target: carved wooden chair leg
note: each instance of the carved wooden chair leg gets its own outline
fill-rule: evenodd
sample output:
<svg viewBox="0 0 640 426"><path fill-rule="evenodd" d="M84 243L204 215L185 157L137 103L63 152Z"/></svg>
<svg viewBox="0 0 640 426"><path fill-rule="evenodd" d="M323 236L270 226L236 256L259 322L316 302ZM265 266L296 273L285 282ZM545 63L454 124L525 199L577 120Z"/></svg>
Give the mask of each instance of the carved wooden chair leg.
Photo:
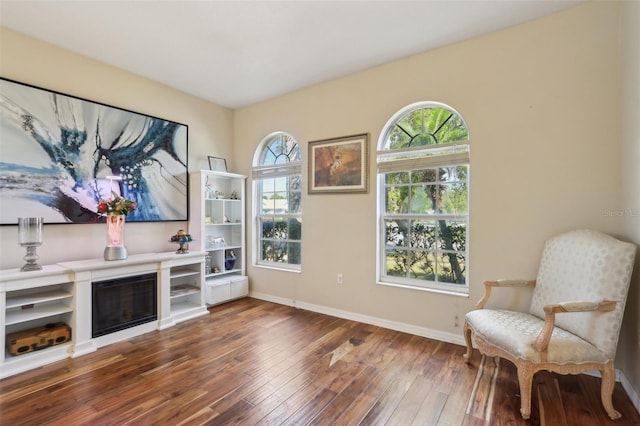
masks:
<svg viewBox="0 0 640 426"><path fill-rule="evenodd" d="M516 366L521 398L521 410L520 408L521 415L524 420L528 420L530 418L531 410L531 396L533 376L533 369L531 364L527 363L523 363Z"/></svg>
<svg viewBox="0 0 640 426"><path fill-rule="evenodd" d="M608 362L600 371L602 376L601 391L601 399L603 406L612 420L617 419L621 417L621 413L614 409L612 402L612 395L615 384L615 371L613 362Z"/></svg>
<svg viewBox="0 0 640 426"><path fill-rule="evenodd" d="M467 351L463 356L466 363L469 364L471 360L472 351L473 349L472 344L471 333L471 329L466 321L465 322L463 332L467 347Z"/></svg>

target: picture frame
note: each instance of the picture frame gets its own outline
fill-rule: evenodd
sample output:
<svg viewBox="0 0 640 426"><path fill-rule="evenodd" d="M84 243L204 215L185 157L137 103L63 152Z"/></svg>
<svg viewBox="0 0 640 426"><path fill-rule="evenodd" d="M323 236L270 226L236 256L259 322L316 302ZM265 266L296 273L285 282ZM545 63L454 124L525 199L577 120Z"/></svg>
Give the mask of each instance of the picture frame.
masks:
<svg viewBox="0 0 640 426"><path fill-rule="evenodd" d="M309 142L308 165L308 194L336 193L368 193L368 148L369 133L362 133L353 135Z"/></svg>
<svg viewBox="0 0 640 426"><path fill-rule="evenodd" d="M212 171L219 171L228 172L226 160L225 158L212 156L208 156L209 169Z"/></svg>
<svg viewBox="0 0 640 426"><path fill-rule="evenodd" d="M0 78L0 126L3 140L0 157L0 225L16 225L18 217L43 217L46 224L93 223L104 221L104 216L97 211L99 200L111 200L115 194L134 201L138 207L127 215L127 222L187 221L189 216L188 193L188 125L116 107L9 79Z"/></svg>

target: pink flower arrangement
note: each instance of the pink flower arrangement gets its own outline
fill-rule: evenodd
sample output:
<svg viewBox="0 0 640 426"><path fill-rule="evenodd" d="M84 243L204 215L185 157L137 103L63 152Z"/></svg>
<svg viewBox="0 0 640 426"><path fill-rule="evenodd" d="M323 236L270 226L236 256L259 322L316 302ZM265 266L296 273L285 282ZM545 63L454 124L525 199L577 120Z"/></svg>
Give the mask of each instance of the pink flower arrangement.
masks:
<svg viewBox="0 0 640 426"><path fill-rule="evenodd" d="M132 200L126 199L112 191L112 199L106 200L101 199L98 204L97 209L98 214L103 215L107 215L111 214L118 215L126 215L133 211L137 208L136 202Z"/></svg>

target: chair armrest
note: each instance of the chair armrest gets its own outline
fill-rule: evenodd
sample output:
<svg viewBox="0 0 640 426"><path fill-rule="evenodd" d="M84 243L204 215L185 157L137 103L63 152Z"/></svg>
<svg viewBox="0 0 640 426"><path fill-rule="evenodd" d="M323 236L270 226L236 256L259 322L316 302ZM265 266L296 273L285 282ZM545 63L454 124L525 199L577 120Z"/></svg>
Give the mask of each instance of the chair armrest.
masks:
<svg viewBox="0 0 640 426"><path fill-rule="evenodd" d="M546 313L551 312L555 313L576 312L585 312L594 311L605 312L614 310L617 302L605 300L600 302L567 302L547 305L543 308Z"/></svg>
<svg viewBox="0 0 640 426"><path fill-rule="evenodd" d="M533 346L536 351L541 352L546 351L548 347L553 330L555 326L555 313L587 312L604 312L613 311L617 305L615 301L604 300L600 302L567 302L556 304L551 304L544 306L545 316L545 322L542 329L537 338Z"/></svg>
<svg viewBox="0 0 640 426"><path fill-rule="evenodd" d="M476 305L476 309L482 309L490 297L492 288L497 287L534 287L536 280L526 280L518 279L516 280L492 280L484 282L484 294L482 298L478 301Z"/></svg>

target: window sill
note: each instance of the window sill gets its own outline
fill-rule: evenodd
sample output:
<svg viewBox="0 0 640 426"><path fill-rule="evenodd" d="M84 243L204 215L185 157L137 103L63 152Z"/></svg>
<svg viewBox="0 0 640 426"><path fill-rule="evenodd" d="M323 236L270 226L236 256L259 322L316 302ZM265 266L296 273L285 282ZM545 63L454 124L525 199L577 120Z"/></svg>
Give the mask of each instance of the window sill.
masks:
<svg viewBox="0 0 640 426"><path fill-rule="evenodd" d="M276 265L268 264L254 264L253 266L257 268L259 268L273 270L285 272L297 273L301 273L301 267L284 267Z"/></svg>
<svg viewBox="0 0 640 426"><path fill-rule="evenodd" d="M377 281L376 284L386 286L407 289L448 295L467 298L469 297L469 291L468 287L465 287L464 290L458 291L429 287L422 287L402 284L386 282Z"/></svg>

